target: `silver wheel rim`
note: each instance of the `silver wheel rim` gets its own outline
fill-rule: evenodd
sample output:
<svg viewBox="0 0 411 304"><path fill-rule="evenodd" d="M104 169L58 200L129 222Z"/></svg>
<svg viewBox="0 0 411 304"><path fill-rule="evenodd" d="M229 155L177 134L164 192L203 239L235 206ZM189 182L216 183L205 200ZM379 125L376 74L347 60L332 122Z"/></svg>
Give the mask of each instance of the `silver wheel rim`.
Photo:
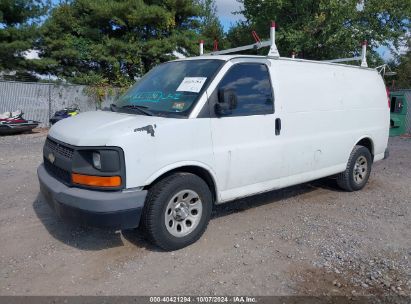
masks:
<svg viewBox="0 0 411 304"><path fill-rule="evenodd" d="M361 184L365 179L367 175L368 171L368 163L366 157L362 156L360 156L356 161L354 167L353 174L354 182L358 184Z"/></svg>
<svg viewBox="0 0 411 304"><path fill-rule="evenodd" d="M202 202L199 196L195 191L186 189L174 194L169 202L165 211L165 224L167 229L170 234L176 237L183 237L191 233L198 225L200 221L202 214Z"/></svg>

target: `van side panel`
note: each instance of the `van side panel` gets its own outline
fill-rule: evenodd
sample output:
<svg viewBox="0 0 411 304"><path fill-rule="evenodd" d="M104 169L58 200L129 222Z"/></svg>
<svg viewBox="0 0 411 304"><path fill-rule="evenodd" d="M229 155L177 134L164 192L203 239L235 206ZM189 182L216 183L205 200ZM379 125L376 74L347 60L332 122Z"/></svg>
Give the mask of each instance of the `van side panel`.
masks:
<svg viewBox="0 0 411 304"><path fill-rule="evenodd" d="M282 127L281 131L283 156L274 155L271 157L282 157L285 173L284 177L221 192L221 202L253 194L281 188L336 174L345 170L349 156L354 146L363 138L370 138L373 144L374 161L382 159L388 142L389 122L389 111L385 87L381 77L375 70L332 64L285 59L272 60L272 72L277 83L274 82L276 111L280 112Z"/></svg>
<svg viewBox="0 0 411 304"><path fill-rule="evenodd" d="M390 115L388 104L388 100L384 83L381 76L375 71L365 70L354 82L356 69L347 69L346 73L345 82L343 82L344 98L347 114L353 121L352 131L358 137L354 139L356 143L360 137L369 136L373 141L374 154L375 160L382 158L388 143Z"/></svg>
<svg viewBox="0 0 411 304"><path fill-rule="evenodd" d="M301 174L308 171L334 167L345 168L349 156L354 146L360 139L367 137L371 139L374 145L374 155L383 154L387 145L389 124L389 111L384 84L379 74L374 70L338 65L285 60L274 61L274 68L277 68L280 90L278 97L284 107L282 136L286 137L287 150L290 154L289 175Z"/></svg>

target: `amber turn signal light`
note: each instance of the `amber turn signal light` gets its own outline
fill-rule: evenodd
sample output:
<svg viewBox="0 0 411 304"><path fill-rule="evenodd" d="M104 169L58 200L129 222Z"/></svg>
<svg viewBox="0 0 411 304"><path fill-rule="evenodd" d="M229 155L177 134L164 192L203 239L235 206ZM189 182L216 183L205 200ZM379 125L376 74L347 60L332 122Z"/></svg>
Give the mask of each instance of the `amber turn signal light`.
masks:
<svg viewBox="0 0 411 304"><path fill-rule="evenodd" d="M89 186L104 187L119 187L121 184L121 177L119 176L97 176L85 175L76 173L72 173L72 182L76 184Z"/></svg>

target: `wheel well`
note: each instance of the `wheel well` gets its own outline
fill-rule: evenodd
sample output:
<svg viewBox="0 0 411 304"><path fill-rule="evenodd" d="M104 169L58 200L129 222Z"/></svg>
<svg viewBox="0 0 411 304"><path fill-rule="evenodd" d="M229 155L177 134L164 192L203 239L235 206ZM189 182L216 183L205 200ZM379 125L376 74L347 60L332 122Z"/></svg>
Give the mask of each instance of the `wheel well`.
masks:
<svg viewBox="0 0 411 304"><path fill-rule="evenodd" d="M216 186L214 180L212 176L206 169L196 166L184 166L182 167L176 168L163 174L151 183L147 188L168 176L175 173L180 172L191 173L196 175L203 179L207 184L213 196L214 203L217 199L217 191Z"/></svg>
<svg viewBox="0 0 411 304"><path fill-rule="evenodd" d="M366 147L370 152L373 157L374 155L373 143L372 140L369 138L364 138L360 140L356 145L358 145Z"/></svg>

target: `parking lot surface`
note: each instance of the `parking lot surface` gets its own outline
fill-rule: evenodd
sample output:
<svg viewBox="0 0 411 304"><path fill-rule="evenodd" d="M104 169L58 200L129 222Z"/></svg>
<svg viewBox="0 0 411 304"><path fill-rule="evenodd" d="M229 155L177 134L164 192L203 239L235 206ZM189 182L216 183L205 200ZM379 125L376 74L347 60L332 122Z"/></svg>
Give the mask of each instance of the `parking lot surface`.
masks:
<svg viewBox="0 0 411 304"><path fill-rule="evenodd" d="M276 295L397 295L410 295L411 283L411 139L390 138L390 158L375 164L368 184L363 191L349 193L338 190L333 179L325 179L239 200L216 207L207 231L197 243L176 252L163 252L149 244L138 231L112 231L78 226L60 220L40 197L36 169L42 160L42 146L46 137L45 130L30 134L0 137L0 295Z"/></svg>

